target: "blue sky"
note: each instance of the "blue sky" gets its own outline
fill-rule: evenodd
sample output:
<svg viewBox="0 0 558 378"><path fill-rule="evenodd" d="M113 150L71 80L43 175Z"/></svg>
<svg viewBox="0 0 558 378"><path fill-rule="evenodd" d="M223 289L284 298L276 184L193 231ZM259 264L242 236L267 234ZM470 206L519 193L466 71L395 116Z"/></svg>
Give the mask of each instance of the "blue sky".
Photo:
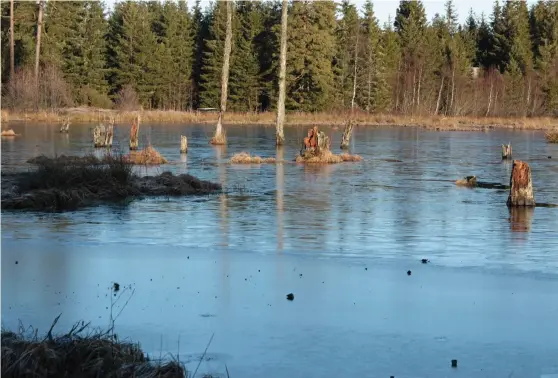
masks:
<svg viewBox="0 0 558 378"><path fill-rule="evenodd" d="M472 8L475 13L480 16L481 12L484 12L487 19L491 13L494 2L493 0L453 0L459 17L459 22L462 24L468 15L470 9ZM381 25L388 20L389 16L393 17L400 1L396 0L382 0L380 1L373 1L376 15ZM444 1L423 1L427 13L427 17L430 22L436 13L444 14ZM351 0L351 2L356 4L360 9L366 0ZM108 7L112 8L113 4L119 0L105 0ZM211 2L208 0L202 0L202 7L206 6ZM535 0L527 0L528 7L537 1ZM195 0L188 0L188 5L193 7Z"/></svg>

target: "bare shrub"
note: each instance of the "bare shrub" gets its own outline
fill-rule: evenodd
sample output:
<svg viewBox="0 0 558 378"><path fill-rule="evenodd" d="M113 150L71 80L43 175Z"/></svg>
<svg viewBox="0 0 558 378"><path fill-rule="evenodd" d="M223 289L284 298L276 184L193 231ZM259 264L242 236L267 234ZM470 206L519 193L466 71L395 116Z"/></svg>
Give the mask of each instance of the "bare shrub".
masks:
<svg viewBox="0 0 558 378"><path fill-rule="evenodd" d="M116 97L116 102L115 100L116 105L119 110L128 111L132 111L140 109L139 99L137 93L133 87L133 86L128 84L121 89L118 93Z"/></svg>
<svg viewBox="0 0 558 378"><path fill-rule="evenodd" d="M28 67L18 70L13 78L9 81L4 99L5 106L11 109L24 110L67 107L73 105L70 87L64 79L61 72L56 67L48 65L42 68L39 75L39 84L38 89L35 83L33 69Z"/></svg>

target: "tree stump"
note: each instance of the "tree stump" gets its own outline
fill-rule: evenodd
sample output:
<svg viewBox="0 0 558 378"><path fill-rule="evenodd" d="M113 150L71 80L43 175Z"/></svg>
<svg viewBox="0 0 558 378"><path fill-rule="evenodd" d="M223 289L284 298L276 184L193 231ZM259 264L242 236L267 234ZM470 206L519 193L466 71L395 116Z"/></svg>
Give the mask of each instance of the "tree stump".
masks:
<svg viewBox="0 0 558 378"><path fill-rule="evenodd" d="M138 150L139 142L139 116L137 116L132 125L130 134L129 149L132 151Z"/></svg>
<svg viewBox="0 0 558 378"><path fill-rule="evenodd" d="M65 118L62 123L61 127L60 128L60 133L67 133L69 132L69 128L70 124L69 118Z"/></svg>
<svg viewBox="0 0 558 378"><path fill-rule="evenodd" d="M109 124L106 128L105 134L105 138L104 147L112 147L113 141L114 128L113 124Z"/></svg>
<svg viewBox="0 0 558 378"><path fill-rule="evenodd" d="M535 202L532 183L530 167L527 163L519 160L513 160L513 165L510 180L510 193L507 202L507 206L511 207L518 206L535 206Z"/></svg>
<svg viewBox="0 0 558 378"><path fill-rule="evenodd" d="M95 127L93 131L94 147L97 148L104 147L106 142L106 131L105 126L104 124L100 124Z"/></svg>
<svg viewBox="0 0 558 378"><path fill-rule="evenodd" d="M502 158L503 160L512 158L512 150L511 143L507 144L509 145L502 145Z"/></svg>
<svg viewBox="0 0 558 378"><path fill-rule="evenodd" d="M343 134L340 148L343 149L348 149L352 132L354 126L354 122L353 120L349 120L345 127Z"/></svg>
<svg viewBox="0 0 558 378"><path fill-rule="evenodd" d="M476 176L468 176L456 181L456 185L461 186L472 187L476 187L477 185L477 180Z"/></svg>
<svg viewBox="0 0 558 378"><path fill-rule="evenodd" d="M184 154L187 153L188 148L187 145L187 137L182 135L181 136L181 142L180 149L180 153Z"/></svg>

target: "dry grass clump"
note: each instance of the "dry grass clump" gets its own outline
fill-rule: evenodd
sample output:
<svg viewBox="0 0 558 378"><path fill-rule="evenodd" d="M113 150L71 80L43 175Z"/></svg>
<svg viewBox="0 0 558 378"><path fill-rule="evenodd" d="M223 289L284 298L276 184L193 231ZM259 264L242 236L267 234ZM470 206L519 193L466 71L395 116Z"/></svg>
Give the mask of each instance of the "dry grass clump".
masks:
<svg viewBox="0 0 558 378"><path fill-rule="evenodd" d="M217 134L212 137L210 141L210 144L215 145L226 145L227 143L227 138L225 133L223 132L221 132L221 133L217 135Z"/></svg>
<svg viewBox="0 0 558 378"><path fill-rule="evenodd" d="M144 150L136 151L131 151L130 154L126 156L126 160L135 165L156 165L168 163L168 161L156 150L151 146L147 146Z"/></svg>
<svg viewBox="0 0 558 378"><path fill-rule="evenodd" d="M1 135L1 136L10 137L14 137L18 135L11 129L7 129L9 130L2 130Z"/></svg>
<svg viewBox="0 0 558 378"><path fill-rule="evenodd" d="M9 377L43 377L47 378L70 377L95 378L99 377L138 378L186 378L186 370L182 363L174 360L166 362L159 361L153 362L144 354L139 345L120 341L116 336L106 332L91 332L84 334L88 328L88 324L78 323L66 335L52 336L50 331L45 337L39 338L36 333L27 338L22 331L18 334L3 330L1 334L2 349L1 354L2 359L1 366L2 376Z"/></svg>
<svg viewBox="0 0 558 378"><path fill-rule="evenodd" d="M338 156L342 159L343 162L358 162L363 160L361 156L357 155L351 155L347 153L343 153Z"/></svg>
<svg viewBox="0 0 558 378"><path fill-rule="evenodd" d="M357 162L362 160L361 156L356 155L352 155L345 153L338 155L333 154L331 151L327 150L317 154L307 152L304 154L296 157L296 163L315 164L335 164L343 162Z"/></svg>
<svg viewBox="0 0 558 378"><path fill-rule="evenodd" d="M232 164L274 164L277 162L275 158L271 157L267 158L263 158L259 156L251 156L249 153L243 152L233 155L229 162Z"/></svg>
<svg viewBox="0 0 558 378"><path fill-rule="evenodd" d="M66 156L62 158L52 158L40 157L33 159L36 169L25 172L2 175L3 187L12 187L7 193L2 193L2 209L25 209L47 211L59 211L70 210L100 202L117 201L144 196L203 194L209 194L222 190L220 185L201 180L189 175L174 176L169 171L157 176L148 176L141 178L132 173L132 164L124 157L105 156L101 163L92 156L80 158Z"/></svg>
<svg viewBox="0 0 558 378"><path fill-rule="evenodd" d="M546 140L550 143L558 143L558 131L554 132L547 132L545 135Z"/></svg>

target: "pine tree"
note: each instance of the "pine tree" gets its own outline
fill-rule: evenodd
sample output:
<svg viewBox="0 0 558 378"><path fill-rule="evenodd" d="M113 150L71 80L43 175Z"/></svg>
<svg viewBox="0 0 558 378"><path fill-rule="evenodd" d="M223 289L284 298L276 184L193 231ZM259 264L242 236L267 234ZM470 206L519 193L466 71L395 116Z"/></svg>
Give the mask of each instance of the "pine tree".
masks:
<svg viewBox="0 0 558 378"><path fill-rule="evenodd" d="M504 71L509 61L509 49L510 51L509 41L507 37L508 32L504 14L498 0L496 0L494 5L491 23L491 39L490 43L491 47L488 53L489 57L488 62L488 67L495 66L499 68L500 72Z"/></svg>
<svg viewBox="0 0 558 378"><path fill-rule="evenodd" d="M389 110L391 105L391 95L389 91L386 50L391 47L393 51L397 51L397 46L390 46L390 40L385 40L395 35L388 35L389 30L383 32L379 27L378 22L375 16L372 1L366 1L364 5L363 12L364 16L362 21L363 25L362 36L363 41L361 66L359 78L359 88L357 100L360 106L370 112L384 112Z"/></svg>
<svg viewBox="0 0 558 378"><path fill-rule="evenodd" d="M129 1L121 3L117 3L109 21L110 28L109 53L109 64L112 71L111 84L115 92L127 84L132 85L136 90L142 105L149 108L153 106L153 96L160 81L157 62L158 45L156 35L152 32L153 14L149 12L147 4Z"/></svg>
<svg viewBox="0 0 558 378"><path fill-rule="evenodd" d="M325 110L331 99L334 76L332 69L332 62L335 46L335 40L332 27L335 22L335 4L331 1L312 2L308 1L298 1L293 4L292 11L289 16L287 76L287 108L291 110L308 111Z"/></svg>
<svg viewBox="0 0 558 378"><path fill-rule="evenodd" d="M421 1L402 0L397 10L394 26L399 36L402 50L403 67L401 81L402 89L402 104L404 112L420 110L421 91L425 70L425 61L428 46L427 39L426 17L424 7Z"/></svg>
<svg viewBox="0 0 558 378"><path fill-rule="evenodd" d="M259 9L255 3L251 2L239 2L236 8L236 14L234 31L235 48L231 58L231 63L229 105L231 110L240 111L255 111L259 109L260 85L259 75L260 71L258 57L255 47L255 38L263 29L263 21Z"/></svg>
<svg viewBox="0 0 558 378"><path fill-rule="evenodd" d="M358 56L358 42L360 30L360 23L358 13L354 4L350 4L348 0L343 0L340 6L340 10L341 18L337 24L336 37L336 49L333 64L333 70L335 74L335 102L337 107L344 108L349 107L352 103L352 99L355 74L355 67L358 71L358 61L354 58Z"/></svg>
<svg viewBox="0 0 558 378"><path fill-rule="evenodd" d="M220 99L222 66L223 64L223 56L226 27L226 1L217 1L209 11L207 21L209 25L207 39L205 39L202 63L203 61L200 80L201 91L200 89L200 106L205 107L218 108ZM233 46L235 41L233 39Z"/></svg>

